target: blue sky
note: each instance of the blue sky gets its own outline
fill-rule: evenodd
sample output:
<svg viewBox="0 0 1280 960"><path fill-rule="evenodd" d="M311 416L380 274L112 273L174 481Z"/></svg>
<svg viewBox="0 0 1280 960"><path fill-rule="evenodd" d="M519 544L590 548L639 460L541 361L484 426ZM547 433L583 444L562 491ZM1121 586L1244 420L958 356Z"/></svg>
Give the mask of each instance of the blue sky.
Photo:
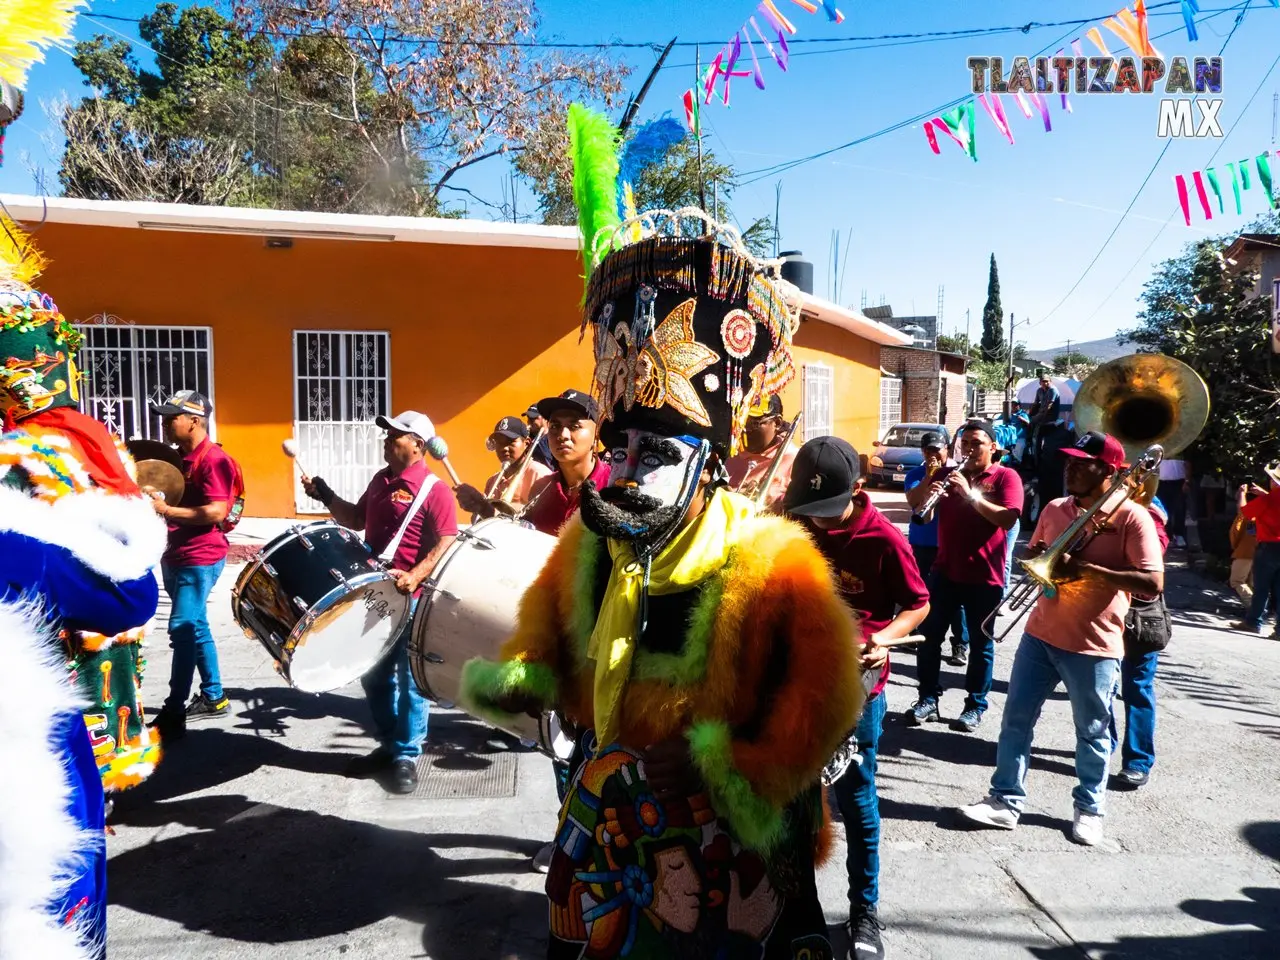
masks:
<svg viewBox="0 0 1280 960"><path fill-rule="evenodd" d="M1073 113L1065 114L1053 98L1050 133L1006 103L1017 144L1010 147L983 113L977 120L978 164L943 139L941 156L933 155L918 123L739 188L734 211L743 221L774 212L776 183L781 182L781 247L802 250L815 264L815 292L829 293L832 230L841 232L842 303L890 303L897 315L935 313L939 285L945 285L944 330L964 330L968 308L975 338L985 297L989 253L999 261L1003 309L1031 322L1016 333L1034 349L1105 337L1133 325L1139 291L1154 265L1192 239L1242 227L1263 208L1256 188L1245 196L1245 216L1218 215L1207 225L1194 211L1192 229L1183 225L1172 175L1272 150L1272 94L1280 89L1280 67L1262 82L1280 49L1280 11L1267 0L1253 0L1225 51L1221 119L1226 139L1174 140L1144 188L1138 190L1166 143L1155 135L1159 95L1073 95ZM968 91L968 56L1051 53L1088 29L1087 24L937 41L882 40L793 46L789 73L762 58L766 90L735 79L731 109L713 103L703 114L708 145L744 171L753 171L852 141L948 102ZM775 0L805 38L864 37L1106 17L1121 5L1119 0L987 0L965 3L918 0L843 0L844 24L834 25L787 0ZM704 63L754 10L753 0L656 0L629 4L612 0L542 0L543 38L570 41L705 41ZM31 72L29 109L7 139L0 192L34 192L24 155L56 180L57 152L45 146L52 127L37 103L84 90L67 53L54 52ZM1244 2L1201 0L1202 17L1225 11L1201 24L1199 42L1189 43L1176 5L1159 8L1151 15L1153 41L1164 57L1218 54ZM694 76L692 49L677 48L647 97L639 121L670 111L682 117L680 97ZM479 165L461 183L485 197L501 200L505 167ZM136 0L93 0L92 10L123 16L146 14L155 4ZM136 36L130 24L93 22L90 15L79 20L78 39L112 28ZM656 57L648 49L619 51L636 69L637 86ZM1092 269L1084 271L1131 202L1132 209ZM1102 31L1113 53L1121 42Z"/></svg>

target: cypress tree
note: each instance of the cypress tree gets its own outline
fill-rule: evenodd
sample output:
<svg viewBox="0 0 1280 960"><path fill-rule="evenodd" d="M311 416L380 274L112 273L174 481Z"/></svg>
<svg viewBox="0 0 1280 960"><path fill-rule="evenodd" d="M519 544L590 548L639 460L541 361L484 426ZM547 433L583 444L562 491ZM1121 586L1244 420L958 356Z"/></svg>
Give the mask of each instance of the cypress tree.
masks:
<svg viewBox="0 0 1280 960"><path fill-rule="evenodd" d="M998 272L994 254L990 258L988 293L982 316L982 328L981 347L983 358L988 361L995 361L1004 357L1006 350L1004 339Z"/></svg>

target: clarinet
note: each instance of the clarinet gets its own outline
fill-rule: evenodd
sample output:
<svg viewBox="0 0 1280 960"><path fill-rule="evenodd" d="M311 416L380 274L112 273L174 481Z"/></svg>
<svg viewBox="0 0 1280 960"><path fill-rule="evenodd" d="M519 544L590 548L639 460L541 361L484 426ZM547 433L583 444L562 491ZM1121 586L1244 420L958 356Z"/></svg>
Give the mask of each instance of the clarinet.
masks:
<svg viewBox="0 0 1280 960"><path fill-rule="evenodd" d="M940 489L931 495L913 515L913 519L923 522L928 522L942 499L948 492L945 485ZM975 454L969 454L958 465L948 468L944 468L940 471L943 481L957 470L963 470L973 458Z"/></svg>

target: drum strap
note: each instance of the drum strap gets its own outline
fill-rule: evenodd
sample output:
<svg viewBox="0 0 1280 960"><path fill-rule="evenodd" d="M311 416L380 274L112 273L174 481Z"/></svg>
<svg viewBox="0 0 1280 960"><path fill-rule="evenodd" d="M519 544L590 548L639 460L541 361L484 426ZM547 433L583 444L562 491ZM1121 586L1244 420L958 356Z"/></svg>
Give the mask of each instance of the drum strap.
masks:
<svg viewBox="0 0 1280 960"><path fill-rule="evenodd" d="M428 470L426 478L420 488L408 510L397 533L380 554L378 559L384 563L390 562L394 557L409 526L422 507L433 486L438 482L438 478Z"/></svg>

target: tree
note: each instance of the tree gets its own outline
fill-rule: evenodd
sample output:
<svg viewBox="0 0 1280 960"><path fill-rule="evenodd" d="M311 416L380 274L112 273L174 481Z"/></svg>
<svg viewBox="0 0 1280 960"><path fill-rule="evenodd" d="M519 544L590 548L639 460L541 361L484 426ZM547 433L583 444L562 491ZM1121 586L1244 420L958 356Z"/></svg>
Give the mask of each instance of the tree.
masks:
<svg viewBox="0 0 1280 960"><path fill-rule="evenodd" d="M969 343L967 336L963 334L957 334L953 336L944 334L939 334L936 340L936 348L940 351L970 357L977 355L977 348Z"/></svg>
<svg viewBox="0 0 1280 960"><path fill-rule="evenodd" d="M1004 341L998 272L995 257L991 253L989 270L988 293L982 316L982 328L981 347L984 358L989 361L996 361L1004 358L1007 351Z"/></svg>
<svg viewBox="0 0 1280 960"><path fill-rule="evenodd" d="M1097 360L1077 351L1072 351L1055 356L1052 361L1052 372L1056 375L1082 381L1099 365Z"/></svg>
<svg viewBox="0 0 1280 960"><path fill-rule="evenodd" d="M1258 276L1230 265L1223 258L1223 239L1208 239L1187 247L1182 254L1161 264L1145 286L1141 298L1146 308L1139 314L1140 326L1123 334L1124 339L1148 351L1164 353L1187 362L1205 381L1210 393L1210 417L1204 430L1185 455L1199 471L1220 471L1233 479L1254 476L1259 465L1280 459L1280 436L1274 426L1280 411L1280 379L1274 371L1276 360L1269 348L1271 297L1252 296Z"/></svg>

